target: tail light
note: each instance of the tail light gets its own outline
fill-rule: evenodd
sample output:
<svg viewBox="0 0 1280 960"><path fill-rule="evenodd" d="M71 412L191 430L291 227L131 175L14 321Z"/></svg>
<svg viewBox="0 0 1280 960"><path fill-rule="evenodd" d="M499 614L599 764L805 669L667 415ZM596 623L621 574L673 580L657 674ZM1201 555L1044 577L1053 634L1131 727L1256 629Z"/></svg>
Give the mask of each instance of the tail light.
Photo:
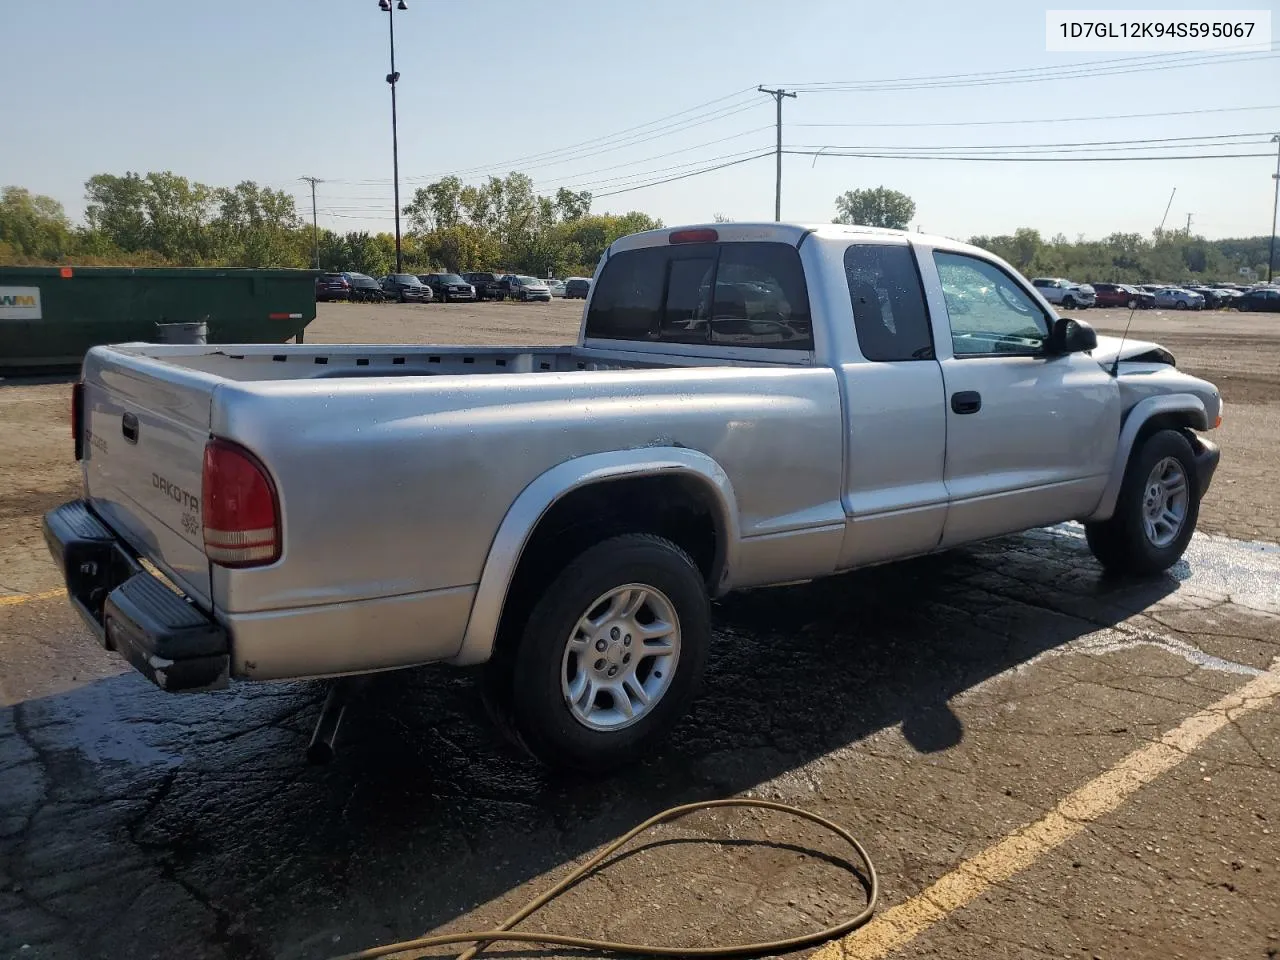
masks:
<svg viewBox="0 0 1280 960"><path fill-rule="evenodd" d="M205 446L202 476L202 516L205 553L212 562L225 567L250 567L266 565L278 560L281 550L280 510L276 489L264 467L252 454L237 445L224 440L212 439Z"/></svg>
<svg viewBox="0 0 1280 960"><path fill-rule="evenodd" d="M78 461L83 459L83 428L84 388L83 380L74 384L71 399L71 429L73 438L75 459Z"/></svg>

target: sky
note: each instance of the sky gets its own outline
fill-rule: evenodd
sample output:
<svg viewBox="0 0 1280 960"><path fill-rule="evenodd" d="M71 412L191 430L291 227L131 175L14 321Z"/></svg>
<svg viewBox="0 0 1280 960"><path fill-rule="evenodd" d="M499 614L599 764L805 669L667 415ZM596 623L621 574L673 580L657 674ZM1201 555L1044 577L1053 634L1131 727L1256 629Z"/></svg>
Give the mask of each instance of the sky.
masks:
<svg viewBox="0 0 1280 960"><path fill-rule="evenodd" d="M410 0L395 16L402 205L417 186L453 171L469 182L520 169L544 192L563 186L593 190L593 212L642 210L670 224L705 222L718 214L740 221L773 219L775 175L773 155L607 197L607 193L773 150L775 103L755 86L799 88L798 97L784 100L784 146L818 153L1139 140L1243 134L1234 146L1182 150L1268 154L1252 158L1136 162L1005 162L786 155L783 162L782 219L825 222L835 215L834 198L845 190L882 185L907 193L918 205L912 228L955 237L1011 232L1020 226L1096 239L1117 231L1151 233L1169 208L1168 224L1211 238L1270 233L1276 145L1266 141L1280 130L1280 45L1195 67L1106 72L1100 63L1143 54L1046 52L1045 5L985 0L869 4L837 0ZM170 170L217 187L247 179L297 193L300 213L310 216L310 189L297 178L316 175L320 225L339 230L390 230L393 224L388 19L374 0L139 0L24 3L5 3L0 79L0 181L55 197L75 220L84 214L83 182L93 174ZM1074 76L1036 82L1019 75L868 90L864 82L1038 69L1075 70ZM1216 5L1270 10L1280 30L1277 1ZM814 89L814 85L862 82L861 90ZM1138 143L1133 157L1158 152Z"/></svg>

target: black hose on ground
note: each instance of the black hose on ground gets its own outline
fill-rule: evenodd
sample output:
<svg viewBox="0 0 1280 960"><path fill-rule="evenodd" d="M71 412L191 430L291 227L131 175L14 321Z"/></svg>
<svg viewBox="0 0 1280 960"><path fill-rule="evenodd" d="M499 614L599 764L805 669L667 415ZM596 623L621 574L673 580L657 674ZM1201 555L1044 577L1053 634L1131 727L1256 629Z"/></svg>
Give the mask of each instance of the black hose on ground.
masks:
<svg viewBox="0 0 1280 960"><path fill-rule="evenodd" d="M747 799L724 799L686 804L668 809L648 819L611 844L494 928L486 931L430 935L406 941L374 947L332 958L336 960L367 960L412 950L420 950L452 944L472 943L456 960L469 960L490 944L503 941L578 948L591 951L628 955L724 958L782 954L812 946L843 936L868 922L875 911L879 893L878 877L871 859L862 844L843 827L814 813L792 806L771 801ZM779 940L725 946L703 947L664 946L608 941L568 935L516 931L511 928L566 891L633 839L655 826L703 810L732 807L771 810L809 821L839 836L854 849L866 870L868 885L867 906L858 914L828 928Z"/></svg>

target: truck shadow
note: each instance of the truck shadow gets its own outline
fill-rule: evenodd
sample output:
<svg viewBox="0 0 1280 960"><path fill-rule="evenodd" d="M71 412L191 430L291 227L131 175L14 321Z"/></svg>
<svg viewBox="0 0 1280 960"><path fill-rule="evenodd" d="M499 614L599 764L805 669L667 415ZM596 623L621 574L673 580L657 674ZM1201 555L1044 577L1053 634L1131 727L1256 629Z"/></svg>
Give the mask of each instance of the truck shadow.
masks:
<svg viewBox="0 0 1280 960"><path fill-rule="evenodd" d="M324 691L317 684L244 685L210 696L169 697L130 672L0 712L0 907L4 906L6 874L15 888L12 934L0 932L0 955L28 941L73 947L75 956L323 957L343 949L411 936L453 920L608 841L643 819L674 804L737 794L897 724L909 742L924 754L945 750L963 739L964 727L947 702L991 677L1137 613L1178 588L1174 577L1120 584L1103 579L1078 537L1042 531L929 558L806 584L734 595L715 605L715 643L701 698L662 754L603 781L556 778L497 742L482 713L472 675L439 668L385 675L347 715L335 761L325 768L306 767L302 755Z"/></svg>

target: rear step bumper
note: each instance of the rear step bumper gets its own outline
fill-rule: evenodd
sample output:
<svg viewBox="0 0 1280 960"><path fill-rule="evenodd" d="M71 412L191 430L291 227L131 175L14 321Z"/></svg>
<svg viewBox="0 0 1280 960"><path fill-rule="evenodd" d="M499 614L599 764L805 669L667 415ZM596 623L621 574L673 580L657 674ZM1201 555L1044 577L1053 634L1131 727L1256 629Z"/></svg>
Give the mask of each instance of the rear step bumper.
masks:
<svg viewBox="0 0 1280 960"><path fill-rule="evenodd" d="M46 513L43 524L45 541L64 576L71 603L105 648L115 651L160 688L173 692L217 689L227 686L230 660L227 630L142 567L125 543L94 514L86 502L77 499Z"/></svg>

